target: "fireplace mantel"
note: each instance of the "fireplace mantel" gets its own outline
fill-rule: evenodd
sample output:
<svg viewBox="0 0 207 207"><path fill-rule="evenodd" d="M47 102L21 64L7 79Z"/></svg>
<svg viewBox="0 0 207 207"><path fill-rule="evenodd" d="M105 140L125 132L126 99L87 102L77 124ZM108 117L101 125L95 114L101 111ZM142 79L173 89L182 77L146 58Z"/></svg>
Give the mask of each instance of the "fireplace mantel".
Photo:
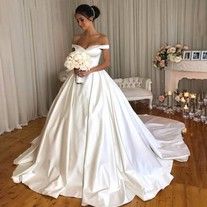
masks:
<svg viewBox="0 0 207 207"><path fill-rule="evenodd" d="M177 90L179 80L183 79L181 78L198 79L207 79L207 61L200 61L196 60L194 61L182 61L179 63L170 63L165 71L165 90L168 91L174 91L176 88Z"/></svg>

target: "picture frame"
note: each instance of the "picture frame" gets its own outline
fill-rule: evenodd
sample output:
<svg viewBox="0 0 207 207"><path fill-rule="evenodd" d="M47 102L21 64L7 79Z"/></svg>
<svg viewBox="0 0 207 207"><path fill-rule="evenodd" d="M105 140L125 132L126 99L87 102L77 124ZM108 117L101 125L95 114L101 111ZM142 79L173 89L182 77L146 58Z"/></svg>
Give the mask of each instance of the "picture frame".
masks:
<svg viewBox="0 0 207 207"><path fill-rule="evenodd" d="M206 60L207 62L207 50L203 51L202 50L201 56L201 60Z"/></svg>
<svg viewBox="0 0 207 207"><path fill-rule="evenodd" d="M201 58L201 51L192 51L191 58L191 60L200 60Z"/></svg>
<svg viewBox="0 0 207 207"><path fill-rule="evenodd" d="M188 50L187 52L187 50L183 52L183 60L191 60L191 54L192 52Z"/></svg>

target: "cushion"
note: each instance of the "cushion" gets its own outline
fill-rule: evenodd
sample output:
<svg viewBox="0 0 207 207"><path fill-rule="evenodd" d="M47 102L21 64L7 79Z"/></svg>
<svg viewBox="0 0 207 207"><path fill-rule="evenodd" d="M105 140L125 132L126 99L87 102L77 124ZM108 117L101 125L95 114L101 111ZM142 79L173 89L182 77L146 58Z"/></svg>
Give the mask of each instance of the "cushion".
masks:
<svg viewBox="0 0 207 207"><path fill-rule="evenodd" d="M142 98L151 96L152 98L152 94L151 91L145 90L147 89L139 88L123 88L121 89L123 92L127 97L128 98L137 98L142 99Z"/></svg>

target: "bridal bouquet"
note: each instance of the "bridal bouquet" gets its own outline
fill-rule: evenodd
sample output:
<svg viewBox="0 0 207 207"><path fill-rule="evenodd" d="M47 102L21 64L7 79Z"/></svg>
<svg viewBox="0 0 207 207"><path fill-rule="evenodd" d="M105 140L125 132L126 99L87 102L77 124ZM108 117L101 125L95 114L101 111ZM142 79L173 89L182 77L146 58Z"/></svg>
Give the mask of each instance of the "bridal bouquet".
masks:
<svg viewBox="0 0 207 207"><path fill-rule="evenodd" d="M67 69L66 72L68 72L74 69L75 68L81 70L85 70L85 71L90 69L91 62L91 58L90 57L86 52L82 51L75 51L73 52L72 52L68 55L64 64L64 65ZM76 76L76 83L83 83L84 81L84 77L82 77Z"/></svg>
<svg viewBox="0 0 207 207"><path fill-rule="evenodd" d="M153 60L153 63L156 68L165 69L163 68L167 67L169 61L178 63L179 62L183 59L182 58L184 50L187 50L188 48L187 46L183 46L180 44L178 44L174 46L172 46L165 44L164 46L160 48L160 49L155 56Z"/></svg>

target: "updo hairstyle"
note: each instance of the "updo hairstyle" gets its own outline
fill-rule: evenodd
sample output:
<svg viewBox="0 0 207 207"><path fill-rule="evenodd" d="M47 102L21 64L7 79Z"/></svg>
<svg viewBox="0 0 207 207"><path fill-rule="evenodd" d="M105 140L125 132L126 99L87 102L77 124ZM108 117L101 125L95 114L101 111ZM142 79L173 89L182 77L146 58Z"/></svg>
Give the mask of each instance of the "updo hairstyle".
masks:
<svg viewBox="0 0 207 207"><path fill-rule="evenodd" d="M86 4L82 4L78 6L75 11L76 14L80 14L87 18L87 19L91 19L92 16L92 21L93 21L97 18L99 17L100 13L100 12L99 8L93 5L94 6L90 6Z"/></svg>

